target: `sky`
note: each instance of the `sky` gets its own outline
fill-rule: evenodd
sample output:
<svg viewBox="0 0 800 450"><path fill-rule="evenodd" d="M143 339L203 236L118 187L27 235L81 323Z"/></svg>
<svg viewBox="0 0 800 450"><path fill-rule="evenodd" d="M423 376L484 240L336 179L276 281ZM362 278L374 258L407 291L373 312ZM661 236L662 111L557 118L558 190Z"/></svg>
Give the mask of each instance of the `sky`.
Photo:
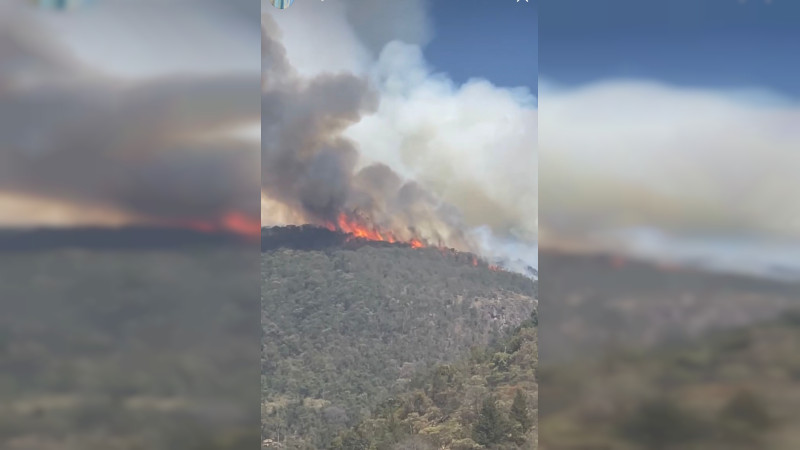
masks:
<svg viewBox="0 0 800 450"><path fill-rule="evenodd" d="M431 13L434 29L431 41L425 48L425 56L433 67L446 72L456 83L462 83L473 77L480 76L487 78L495 85L506 87L526 87L535 95L538 89L538 34L537 1L529 2L510 0L446 0L432 2Z"/></svg>
<svg viewBox="0 0 800 450"><path fill-rule="evenodd" d="M667 2L645 2L633 0L617 0L598 2L587 0L565 0L546 4L542 13L540 56L543 76L571 86L607 78L630 78L658 80L680 86L738 89L763 88L796 100L800 100L800 58L794 57L800 50L800 29L797 25L800 14L800 3L788 0L675 0Z"/></svg>
<svg viewBox="0 0 800 450"><path fill-rule="evenodd" d="M705 260L708 265L764 274L774 269L800 277L800 258L792 257L800 246L800 180L800 126L800 27L796 26L800 3L789 1L722 0L654 2L619 0L603 2L567 0L546 3L541 9L539 81L540 108L539 145L541 207L540 220L543 246L583 245L677 260Z"/></svg>

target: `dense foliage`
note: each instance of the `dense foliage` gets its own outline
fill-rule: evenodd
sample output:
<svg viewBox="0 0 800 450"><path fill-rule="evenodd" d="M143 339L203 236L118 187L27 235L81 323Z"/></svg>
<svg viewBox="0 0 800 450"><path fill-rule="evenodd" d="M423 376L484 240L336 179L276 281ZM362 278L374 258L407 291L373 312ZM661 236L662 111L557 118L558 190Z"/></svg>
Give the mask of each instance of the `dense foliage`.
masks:
<svg viewBox="0 0 800 450"><path fill-rule="evenodd" d="M381 449L448 449L457 450L480 449L535 449L536 429L537 390L535 371L537 359L535 322L533 318L514 332L509 338L482 350L474 350L470 358L460 363L441 365L408 388L406 392L383 403L374 415L357 426L343 433L333 441L330 450Z"/></svg>
<svg viewBox="0 0 800 450"><path fill-rule="evenodd" d="M711 331L741 326L774 318L800 299L797 285L752 277L713 273L604 255L585 255L542 251L540 255L540 269L545 278L541 286L541 312L544 328L541 335L540 356L543 364L562 362L602 352L609 348L658 346L667 342L699 337Z"/></svg>
<svg viewBox="0 0 800 450"><path fill-rule="evenodd" d="M0 395L0 449L9 450L142 450L180 449L213 450L252 448L258 445L257 373L259 322L257 251L222 248L184 249L177 251L61 251L0 253Z"/></svg>
<svg viewBox="0 0 800 450"><path fill-rule="evenodd" d="M262 255L262 389L262 439L275 447L305 449L325 448L340 431L359 422L390 397L408 390L417 374L425 373L436 364L456 361L468 354L471 348L480 348L501 337L529 317L535 306L536 286L534 280L515 274L492 270L469 255L445 250L363 246L355 250L335 248L324 251L275 250Z"/></svg>
<svg viewBox="0 0 800 450"><path fill-rule="evenodd" d="M800 361L797 350L800 346L800 321L797 314L787 313L783 319L722 332L673 348L666 347L654 351L622 352L587 361L540 369L542 390L540 437L543 449L555 450L610 449L629 450L708 450L753 449L794 450L800 441Z"/></svg>

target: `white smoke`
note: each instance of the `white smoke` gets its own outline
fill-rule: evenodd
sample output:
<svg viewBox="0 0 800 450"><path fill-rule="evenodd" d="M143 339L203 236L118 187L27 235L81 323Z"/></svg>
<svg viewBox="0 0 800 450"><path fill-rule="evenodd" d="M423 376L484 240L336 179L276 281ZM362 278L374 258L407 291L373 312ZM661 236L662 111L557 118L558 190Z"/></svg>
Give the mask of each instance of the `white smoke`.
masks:
<svg viewBox="0 0 800 450"><path fill-rule="evenodd" d="M468 228L484 227L481 235L490 231L496 238L482 241L481 248L485 256L510 260L522 259L535 268L536 243L538 206L537 139L537 115L535 99L527 89L508 89L496 87L488 81L476 78L460 86L453 83L445 74L435 73L428 68L419 47L394 41L385 47L371 74L382 95L379 110L348 129L346 135L358 143L364 156L388 165L405 176L418 181L460 211ZM506 244L494 246L488 243L502 241Z"/></svg>
<svg viewBox="0 0 800 450"><path fill-rule="evenodd" d="M540 137L543 201L541 206L542 244L548 246L580 241L589 246L662 256L676 254L717 259L730 266L732 255L753 253L736 250L763 242L800 242L800 151L800 105L778 95L762 90L723 91L681 88L655 82L612 80L566 90L545 82L540 87L540 103L543 110ZM725 241L729 248L722 250Z"/></svg>

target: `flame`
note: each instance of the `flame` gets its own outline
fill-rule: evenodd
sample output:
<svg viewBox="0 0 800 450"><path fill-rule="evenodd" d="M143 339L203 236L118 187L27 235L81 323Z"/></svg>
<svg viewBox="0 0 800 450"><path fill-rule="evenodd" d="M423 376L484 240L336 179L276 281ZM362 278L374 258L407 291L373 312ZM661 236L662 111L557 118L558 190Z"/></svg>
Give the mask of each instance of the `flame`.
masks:
<svg viewBox="0 0 800 450"><path fill-rule="evenodd" d="M336 222L329 222L324 225L328 230L346 233L350 235L348 239L359 239L395 243L403 243L415 249L429 247L429 244L418 238L413 238L407 241L399 238L392 231L380 230L373 226L367 225L364 221L351 217L341 212L337 217ZM492 271L504 271L500 266L487 263L476 255L470 255L470 264L474 267L485 267ZM440 245L431 247L436 248L445 256L456 254L454 249Z"/></svg>
<svg viewBox="0 0 800 450"><path fill-rule="evenodd" d="M422 240L415 238L405 242L390 231L380 230L373 226L367 225L361 221L348 217L345 213L340 213L337 219L336 223L328 223L324 226L332 231L339 231L345 233L350 234L352 239L359 239L392 243L404 243L415 249L422 248L427 246Z"/></svg>
<svg viewBox="0 0 800 450"><path fill-rule="evenodd" d="M260 221L255 220L243 213L236 211L232 211L217 219L212 220L204 219L193 219L174 221L170 225L203 233L228 233L237 235L250 240L260 239L261 227Z"/></svg>
<svg viewBox="0 0 800 450"><path fill-rule="evenodd" d="M234 211L224 215L221 221L221 226L222 230L230 232L254 239L259 239L261 235L261 225L260 220L255 220L248 216L242 213Z"/></svg>

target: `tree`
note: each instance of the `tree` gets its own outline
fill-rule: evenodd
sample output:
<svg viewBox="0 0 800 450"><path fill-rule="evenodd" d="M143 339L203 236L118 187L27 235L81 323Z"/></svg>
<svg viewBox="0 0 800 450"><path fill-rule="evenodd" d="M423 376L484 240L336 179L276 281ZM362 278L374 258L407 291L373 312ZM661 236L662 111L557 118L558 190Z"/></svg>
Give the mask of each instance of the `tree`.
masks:
<svg viewBox="0 0 800 450"><path fill-rule="evenodd" d="M510 411L510 418L521 426L523 432L526 433L531 429L533 422L530 416L526 397L521 389L517 389L516 394L512 403Z"/></svg>
<svg viewBox="0 0 800 450"><path fill-rule="evenodd" d="M332 450L368 450L370 447L370 440L360 432L357 430L348 430L343 433L332 442L329 448Z"/></svg>
<svg viewBox="0 0 800 450"><path fill-rule="evenodd" d="M412 436L397 444L392 447L392 450L434 450L434 446L427 441L421 437L417 436Z"/></svg>
<svg viewBox="0 0 800 450"><path fill-rule="evenodd" d="M489 446L503 442L508 436L509 424L498 408L496 399L491 396L484 400L478 419L473 429L473 439L478 443L485 446Z"/></svg>

